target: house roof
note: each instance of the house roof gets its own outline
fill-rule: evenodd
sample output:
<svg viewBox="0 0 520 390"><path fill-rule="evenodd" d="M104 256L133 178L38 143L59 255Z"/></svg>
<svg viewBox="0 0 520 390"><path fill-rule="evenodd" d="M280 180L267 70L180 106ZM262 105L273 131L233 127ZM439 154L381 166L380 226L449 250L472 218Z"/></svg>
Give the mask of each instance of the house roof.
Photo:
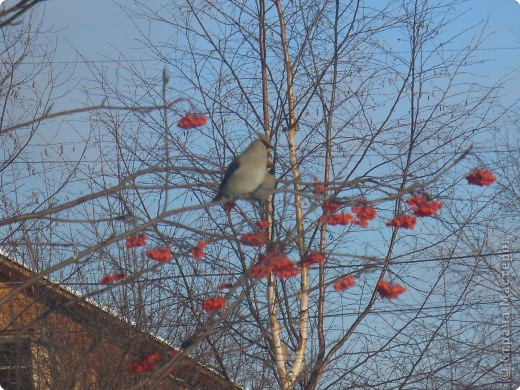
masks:
<svg viewBox="0 0 520 390"><path fill-rule="evenodd" d="M84 297L79 293L46 277L38 278L36 273L4 252L0 250L0 283L8 283L12 286L19 287L32 280L34 281L22 289L25 294L39 300L49 308L48 312L57 311L69 316L76 321L80 322L88 320L89 324L96 323L105 329L107 325L124 328L132 327L140 335L141 344L151 351L163 350L172 351L179 351L179 349L160 337L136 328L135 323L88 297ZM214 370L190 357L185 357L182 362L184 369L189 365L188 375L187 381L192 377L195 370L198 377L203 376L214 385L213 389L243 389L220 375Z"/></svg>

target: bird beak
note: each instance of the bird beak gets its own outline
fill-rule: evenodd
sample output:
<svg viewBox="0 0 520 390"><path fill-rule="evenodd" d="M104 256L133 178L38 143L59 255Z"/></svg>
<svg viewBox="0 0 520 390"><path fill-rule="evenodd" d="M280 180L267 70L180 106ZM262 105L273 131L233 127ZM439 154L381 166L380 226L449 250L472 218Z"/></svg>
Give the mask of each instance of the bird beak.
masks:
<svg viewBox="0 0 520 390"><path fill-rule="evenodd" d="M267 149L272 149L274 148L265 134L258 132L256 132L257 135L259 139L263 142Z"/></svg>

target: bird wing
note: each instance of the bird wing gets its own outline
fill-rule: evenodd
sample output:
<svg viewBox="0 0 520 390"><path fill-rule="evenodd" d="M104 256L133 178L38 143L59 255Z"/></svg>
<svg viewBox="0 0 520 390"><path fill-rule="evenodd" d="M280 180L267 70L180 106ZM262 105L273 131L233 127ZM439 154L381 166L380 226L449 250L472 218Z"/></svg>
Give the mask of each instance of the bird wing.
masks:
<svg viewBox="0 0 520 390"><path fill-rule="evenodd" d="M234 158L234 159L228 167L226 171L219 187L219 190L221 190L228 179L240 166L240 162L239 162L238 158Z"/></svg>

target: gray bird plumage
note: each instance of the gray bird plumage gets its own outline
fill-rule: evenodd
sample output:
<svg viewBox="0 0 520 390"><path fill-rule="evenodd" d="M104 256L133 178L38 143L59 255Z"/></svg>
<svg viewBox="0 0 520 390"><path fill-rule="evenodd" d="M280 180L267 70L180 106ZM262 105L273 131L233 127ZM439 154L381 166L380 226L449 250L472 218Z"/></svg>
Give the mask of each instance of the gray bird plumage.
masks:
<svg viewBox="0 0 520 390"><path fill-rule="evenodd" d="M276 187L276 183L275 172L274 168L267 169L264 181L260 187L252 194L252 197L259 202L265 202L269 195L273 194Z"/></svg>
<svg viewBox="0 0 520 390"><path fill-rule="evenodd" d="M227 169L220 185L218 193L213 200L216 201L224 197L238 197L251 194L263 184L267 172L268 156L268 149L273 147L265 135L257 133L259 138L254 141L239 155L234 159Z"/></svg>

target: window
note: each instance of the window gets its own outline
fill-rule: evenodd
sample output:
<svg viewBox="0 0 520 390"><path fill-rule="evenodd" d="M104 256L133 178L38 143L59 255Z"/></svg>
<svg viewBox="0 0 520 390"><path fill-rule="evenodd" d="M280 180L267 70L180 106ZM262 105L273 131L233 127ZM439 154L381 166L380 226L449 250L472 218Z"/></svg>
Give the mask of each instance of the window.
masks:
<svg viewBox="0 0 520 390"><path fill-rule="evenodd" d="M33 384L31 360L31 345L29 340L25 339L0 339L0 386L7 390L31 390L34 388Z"/></svg>

